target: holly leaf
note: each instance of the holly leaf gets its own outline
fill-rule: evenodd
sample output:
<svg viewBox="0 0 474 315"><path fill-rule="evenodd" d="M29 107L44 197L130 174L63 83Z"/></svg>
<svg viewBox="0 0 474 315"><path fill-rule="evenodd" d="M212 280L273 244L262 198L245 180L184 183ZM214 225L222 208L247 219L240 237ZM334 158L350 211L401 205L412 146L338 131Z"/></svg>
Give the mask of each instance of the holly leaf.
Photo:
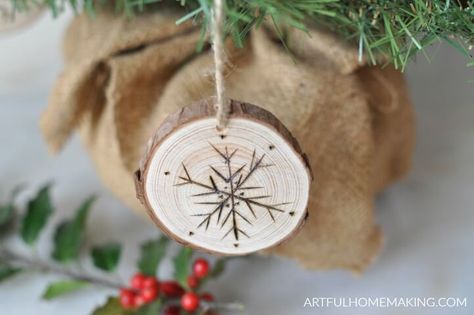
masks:
<svg viewBox="0 0 474 315"><path fill-rule="evenodd" d="M109 297L105 303L101 306L98 307L93 311L91 315L131 315L131 312L123 309L118 298L114 297Z"/></svg>
<svg viewBox="0 0 474 315"><path fill-rule="evenodd" d="M153 302L149 304L143 305L145 306L140 307L134 315L155 315L159 314L160 311L162 306L162 301L158 299Z"/></svg>
<svg viewBox="0 0 474 315"><path fill-rule="evenodd" d="M87 282L78 280L65 280L63 281L59 281L49 284L42 296L43 299L47 300L51 300L64 295L74 292L83 288L89 285Z"/></svg>
<svg viewBox="0 0 474 315"><path fill-rule="evenodd" d="M0 281L2 281L6 280L21 271L21 269L20 268L14 267L4 264L0 264Z"/></svg>
<svg viewBox="0 0 474 315"><path fill-rule="evenodd" d="M168 243L168 239L164 236L157 239L144 242L141 246L141 251L140 258L137 264L137 266L140 272L146 275L155 276L159 265L164 256L165 256Z"/></svg>
<svg viewBox="0 0 474 315"><path fill-rule="evenodd" d="M91 256L93 261L94 266L104 271L109 272L115 270L119 262L121 254L122 249L120 244L115 243L111 243L102 246L98 246L93 248L91 252Z"/></svg>
<svg viewBox="0 0 474 315"><path fill-rule="evenodd" d="M211 278L216 278L218 277L224 272L226 263L227 262L227 258L220 258L215 262L211 271L208 277Z"/></svg>
<svg viewBox="0 0 474 315"><path fill-rule="evenodd" d="M186 288L188 287L187 282L187 278L189 274L190 270L190 266L193 252L191 248L187 247L182 247L181 249L175 257L173 261L174 263L174 277L177 282L181 285Z"/></svg>
<svg viewBox="0 0 474 315"><path fill-rule="evenodd" d="M88 213L96 197L90 197L77 209L75 217L71 220L62 222L57 228L54 237L54 249L52 254L52 258L57 261L62 263L66 263L75 259L78 257L84 234L85 223L87 218Z"/></svg>
<svg viewBox="0 0 474 315"><path fill-rule="evenodd" d="M33 245L36 241L41 231L44 227L49 217L53 211L53 207L51 201L49 192L50 186L49 184L40 189L36 197L31 200L28 204L27 208L27 212L22 222L21 232L21 236L24 242L29 245Z"/></svg>

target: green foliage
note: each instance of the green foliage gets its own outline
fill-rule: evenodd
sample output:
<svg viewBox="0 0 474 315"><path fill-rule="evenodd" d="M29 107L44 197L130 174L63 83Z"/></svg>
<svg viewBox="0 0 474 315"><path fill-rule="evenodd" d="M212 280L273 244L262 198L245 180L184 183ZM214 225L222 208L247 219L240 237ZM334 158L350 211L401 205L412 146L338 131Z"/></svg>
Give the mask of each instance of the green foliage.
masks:
<svg viewBox="0 0 474 315"><path fill-rule="evenodd" d="M165 255L168 243L168 239L163 236L154 240L150 240L146 242L141 245L141 253L140 258L137 264L138 270L145 275L154 276L156 275L159 264Z"/></svg>
<svg viewBox="0 0 474 315"><path fill-rule="evenodd" d="M163 302L159 299L152 302L141 307L137 310L132 311L130 310L124 310L120 304L119 299L114 297L109 297L104 305L97 308L93 311L92 315L151 315L155 315L160 314L162 307Z"/></svg>
<svg viewBox="0 0 474 315"><path fill-rule="evenodd" d="M0 282L5 280L13 276L19 272L22 270L19 268L10 266L6 264L0 263Z"/></svg>
<svg viewBox="0 0 474 315"><path fill-rule="evenodd" d="M14 205L12 204L7 204L5 205L0 205L0 232L3 232L8 229L8 228L11 224L13 222L14 216Z"/></svg>
<svg viewBox="0 0 474 315"><path fill-rule="evenodd" d="M116 243L112 243L101 246L98 246L93 248L91 252L91 256L93 261L94 266L104 271L110 272L115 270L119 262L121 254L121 245Z"/></svg>
<svg viewBox="0 0 474 315"><path fill-rule="evenodd" d="M133 314L137 315L153 315L160 314L160 311L162 307L162 301L159 299L158 299L153 302L149 304L147 304L138 309L136 313Z"/></svg>
<svg viewBox="0 0 474 315"><path fill-rule="evenodd" d="M18 253L3 244L0 250L0 282L8 279L19 272L26 271L38 271L58 274L67 279L50 283L43 292L42 298L46 300L52 300L77 291L88 286L99 286L115 290L127 287L120 281L99 277L85 273L83 269L74 270L72 266L63 266L43 260L35 255L25 255ZM79 266L83 257L80 255L88 214L95 199L91 197L84 201L76 211L74 217L59 224L55 231L52 258L61 263L75 261ZM28 211L24 218L20 236L30 244L34 244L52 212L53 207L49 195L49 185L41 188L35 197L28 204ZM177 303L177 296L157 295L154 300L137 309L127 310L122 307L118 298L110 296L105 304L92 311L92 315L153 315L160 314L163 305ZM163 236L144 242L141 246L140 258L137 264L138 271L147 275L156 276L159 265L167 254L169 240ZM120 260L122 249L121 245L116 243L110 243L91 248L90 253L94 266L104 271L112 271L116 269ZM174 258L174 280L179 282L181 286L188 289L187 280L192 271L191 267L193 252L191 248L182 247ZM224 268L225 259L218 259L214 265L210 274L200 281L200 285L192 290L198 293L207 280L219 276ZM9 209L0 206L0 227L16 215L13 203L15 192L8 203Z"/></svg>
<svg viewBox="0 0 474 315"><path fill-rule="evenodd" d="M474 0L440 0L427 1L423 0L400 1L382 0L363 0L359 1L343 0L290 0L286 1L270 0L225 0L226 29L227 34L232 37L237 47L243 46L247 35L251 29L259 26L265 20L271 21L276 25L282 39L285 39L284 27L293 27L306 31L309 26L316 23L324 25L339 33L345 38L358 44L360 59L364 56L373 64L379 62L380 56L388 58L398 68L403 69L412 55L435 42L443 39L469 58L471 58L466 46L474 43ZM68 3L76 12L82 8L93 16L99 6L115 7L116 13L131 16L140 12L160 9L163 5L170 6L180 5L184 13L178 23L191 20L202 25L203 40L212 16L212 9L213 0L107 0L99 1L85 0L10 0L18 11L26 10L37 3L48 6L56 17Z"/></svg>
<svg viewBox="0 0 474 315"><path fill-rule="evenodd" d="M49 192L50 188L50 185L45 185L47 186L42 187L36 196L28 203L27 212L23 220L22 225L21 232L21 236L24 242L29 245L33 245L36 241L41 231L44 227L49 217L53 211L53 207L51 201Z"/></svg>
<svg viewBox="0 0 474 315"><path fill-rule="evenodd" d="M89 285L89 283L83 281L77 280L64 280L60 281L54 282L48 285L42 296L43 299L47 300L51 300L76 291L81 289Z"/></svg>
<svg viewBox="0 0 474 315"><path fill-rule="evenodd" d="M220 276L225 270L225 266L227 261L227 258L220 258L215 262L211 271L208 277L212 278L216 278Z"/></svg>
<svg viewBox="0 0 474 315"><path fill-rule="evenodd" d="M186 288L188 287L187 278L190 272L190 268L193 252L191 248L187 247L182 247L178 253L173 260L174 264L174 279L182 286Z"/></svg>
<svg viewBox="0 0 474 315"><path fill-rule="evenodd" d="M79 254L83 238L86 219L90 208L95 200L95 197L91 197L82 204L77 211L75 216L72 220L63 222L57 227L54 238L54 248L52 256L54 260L63 263L71 261L77 258Z"/></svg>
<svg viewBox="0 0 474 315"><path fill-rule="evenodd" d="M460 6L458 1L425 1L421 0L400 2L396 1L363 1L365 7L361 11L357 4L353 4L346 7L341 12L340 22L332 28L337 27L340 33L347 38L355 38L359 44L359 54L361 58L364 53L374 65L378 54L392 60L396 68L403 69L410 57L419 51L435 42L444 40L463 53L466 57L471 58L467 49L467 45L474 43L474 1L468 1L464 8Z"/></svg>
<svg viewBox="0 0 474 315"><path fill-rule="evenodd" d="M127 315L131 314L130 312L123 309L118 298L114 297L109 297L105 303L101 306L100 306L93 311L92 315Z"/></svg>

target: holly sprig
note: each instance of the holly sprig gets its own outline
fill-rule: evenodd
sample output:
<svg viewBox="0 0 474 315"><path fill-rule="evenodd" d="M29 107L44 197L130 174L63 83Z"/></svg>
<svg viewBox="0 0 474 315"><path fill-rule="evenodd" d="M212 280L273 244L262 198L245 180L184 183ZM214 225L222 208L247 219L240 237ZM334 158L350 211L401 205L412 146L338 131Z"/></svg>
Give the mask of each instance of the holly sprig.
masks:
<svg viewBox="0 0 474 315"><path fill-rule="evenodd" d="M136 264L136 271L127 285L108 275L117 271L123 251L122 245L116 242L86 246L84 241L87 231L87 221L97 197L87 198L76 210L73 216L61 222L54 227L55 231L52 239L53 247L48 259L40 259L36 253L36 247L41 235L55 211L55 207L51 197L51 184L45 184L27 204L25 213L21 214L20 208L16 204L16 198L21 191L21 187L14 188L6 202L0 204L0 235L3 239L0 245L0 283L27 271L35 271L52 273L60 275L61 279L50 283L45 289L42 295L43 300L53 300L92 286L109 288L117 291L117 295L108 297L104 304L91 311L91 315L152 315L163 314L167 315L184 314L215 314L215 310L243 310L242 304L234 303L217 303L211 293L203 292L204 285L209 280L217 277L223 272L227 259L216 259L212 266L208 258L194 258L195 254L191 248L181 247L173 259L174 269L173 279L158 279L157 275L160 264L168 256L169 240L163 235L144 241L140 246L140 254ZM8 238L20 238L31 251L31 255L20 254L9 246ZM77 267L87 258L102 276L84 273L83 269Z"/></svg>

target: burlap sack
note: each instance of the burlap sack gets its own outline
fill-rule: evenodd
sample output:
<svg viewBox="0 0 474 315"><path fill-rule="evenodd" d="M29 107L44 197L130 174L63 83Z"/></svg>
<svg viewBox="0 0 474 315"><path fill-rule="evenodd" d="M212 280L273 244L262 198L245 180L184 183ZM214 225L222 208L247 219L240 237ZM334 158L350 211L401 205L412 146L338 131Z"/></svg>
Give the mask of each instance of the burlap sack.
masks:
<svg viewBox="0 0 474 315"><path fill-rule="evenodd" d="M307 223L295 238L270 252L293 258L308 268L346 268L356 271L363 270L381 248L382 234L373 221L374 194L407 171L412 153L414 134L413 113L402 74L390 68L371 67L358 63L356 50L329 33L312 29L309 35L299 31L288 31L287 41L292 54L287 52L270 27L263 27L253 33L244 50L227 45L228 63L226 74L226 86L229 97L261 106L275 114L294 134L309 157L315 178L312 188ZM199 28L190 24L175 26L178 15L163 11L161 14L145 15L128 20L103 13L92 19L82 15L75 18L65 37L65 68L53 90L49 105L41 119L41 127L51 151L58 151L76 128L80 129L83 141L105 184L130 207L142 211L134 192L133 172L137 169L148 139L166 116L180 108L214 93L212 57L208 49L196 54Z"/></svg>

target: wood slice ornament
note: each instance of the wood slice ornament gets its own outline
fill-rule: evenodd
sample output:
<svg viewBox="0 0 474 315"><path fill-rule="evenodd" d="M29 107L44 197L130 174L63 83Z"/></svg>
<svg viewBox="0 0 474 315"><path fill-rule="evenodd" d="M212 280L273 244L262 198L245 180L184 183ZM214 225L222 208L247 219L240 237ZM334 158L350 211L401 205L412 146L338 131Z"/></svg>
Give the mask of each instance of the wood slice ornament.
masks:
<svg viewBox="0 0 474 315"><path fill-rule="evenodd" d="M186 245L223 255L241 255L254 252L277 245L295 233L303 224L307 215L307 207L312 176L308 162L296 140L278 119L268 111L251 104L230 101L230 115L226 129L220 132L216 128L215 100L211 98L184 108L179 112L171 115L164 121L150 141L140 168L135 175L137 195L153 220L168 236Z"/></svg>

